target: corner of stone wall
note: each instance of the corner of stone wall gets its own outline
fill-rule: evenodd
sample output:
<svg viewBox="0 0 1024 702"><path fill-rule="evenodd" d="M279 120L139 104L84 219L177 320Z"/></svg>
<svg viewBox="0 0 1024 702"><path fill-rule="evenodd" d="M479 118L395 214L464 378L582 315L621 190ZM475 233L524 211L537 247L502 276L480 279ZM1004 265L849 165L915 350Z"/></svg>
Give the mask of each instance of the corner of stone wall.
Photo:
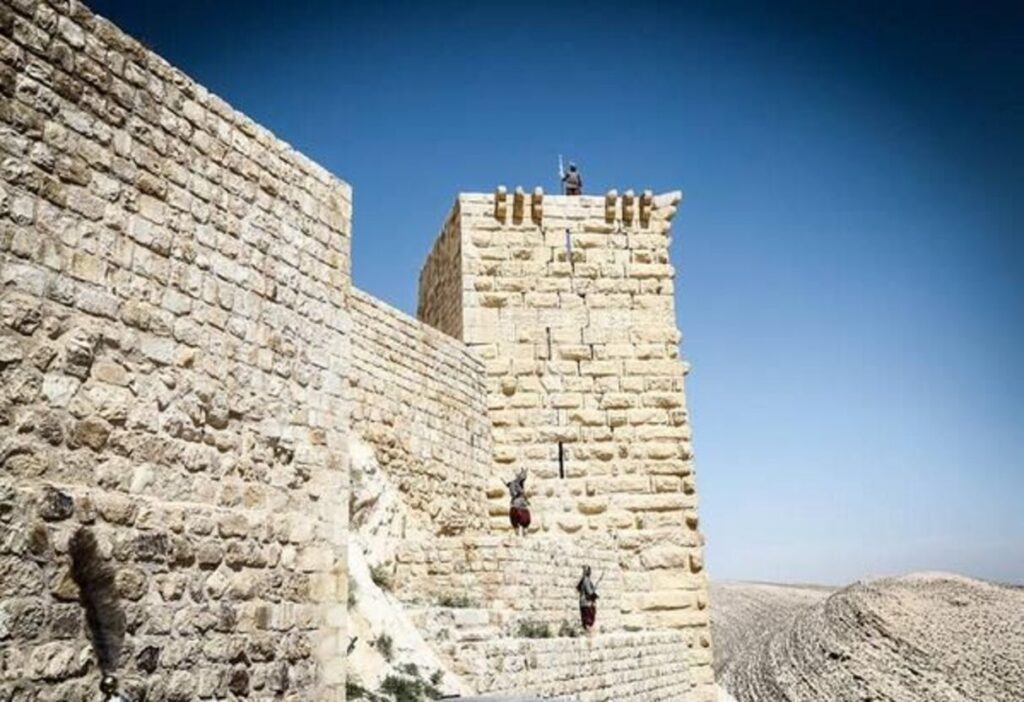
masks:
<svg viewBox="0 0 1024 702"><path fill-rule="evenodd" d="M444 223L420 272L418 290L417 319L459 340L463 339L463 296L464 274L462 262L463 253L461 223L461 199L457 198Z"/></svg>

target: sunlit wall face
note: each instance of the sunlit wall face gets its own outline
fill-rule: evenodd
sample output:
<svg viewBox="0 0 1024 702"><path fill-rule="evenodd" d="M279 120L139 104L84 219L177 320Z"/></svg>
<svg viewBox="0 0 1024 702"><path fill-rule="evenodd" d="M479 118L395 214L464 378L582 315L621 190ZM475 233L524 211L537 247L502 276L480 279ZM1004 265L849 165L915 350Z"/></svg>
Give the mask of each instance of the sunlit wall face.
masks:
<svg viewBox="0 0 1024 702"><path fill-rule="evenodd" d="M1007 4L863 3L734 4L564 3L496 9L485 4L407 3L137 2L107 0L90 4L355 187L354 282L376 295L413 312L418 271L455 192L519 184L557 190L557 155L579 162L589 191L628 187L685 188L673 249L684 354L695 367L688 384L712 577L842 582L868 574L940 568L1000 579L1024 581L1024 523L1018 506L1024 490L1024 382L1018 368L1024 323L1024 210L1020 196L1024 182L1024 55L1018 50L1022 11Z"/></svg>

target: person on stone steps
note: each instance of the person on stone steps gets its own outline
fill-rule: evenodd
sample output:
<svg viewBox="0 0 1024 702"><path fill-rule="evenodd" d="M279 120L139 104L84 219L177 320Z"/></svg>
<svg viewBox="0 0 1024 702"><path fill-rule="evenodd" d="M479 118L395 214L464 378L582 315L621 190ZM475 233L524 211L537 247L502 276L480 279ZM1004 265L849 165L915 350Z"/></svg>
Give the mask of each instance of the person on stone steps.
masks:
<svg viewBox="0 0 1024 702"><path fill-rule="evenodd" d="M569 163L568 170L562 177L562 181L564 186L565 195L577 196L582 194L583 183L581 174L577 168L576 163Z"/></svg>
<svg viewBox="0 0 1024 702"><path fill-rule="evenodd" d="M510 521L515 532L524 537L531 522L531 517L528 501L525 494L525 483L527 476L527 469L523 468L516 478L506 483L510 494Z"/></svg>
<svg viewBox="0 0 1024 702"><path fill-rule="evenodd" d="M589 634L595 622L596 616L596 602L599 596L595 586L591 578L591 566L583 566L583 575L577 585L577 590L579 594L579 600L582 628Z"/></svg>

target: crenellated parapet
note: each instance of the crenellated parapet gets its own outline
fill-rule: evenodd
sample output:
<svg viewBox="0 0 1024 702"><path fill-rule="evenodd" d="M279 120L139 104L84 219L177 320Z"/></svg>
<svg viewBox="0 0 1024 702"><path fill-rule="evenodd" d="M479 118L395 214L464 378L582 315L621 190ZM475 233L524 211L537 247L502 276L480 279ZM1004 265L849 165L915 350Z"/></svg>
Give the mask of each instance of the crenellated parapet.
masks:
<svg viewBox="0 0 1024 702"><path fill-rule="evenodd" d="M564 211L577 206L585 210L591 208L598 199L603 200L604 223L623 227L652 228L652 222L671 222L683 197L682 191L675 191L657 196L650 190L644 190L638 195L631 189L627 189L620 195L617 190L610 190L602 196L594 195L567 196L563 195L545 195L543 188L537 186L529 195L521 185L516 187L510 195L506 186L500 185L494 190L492 212L494 220L503 224L520 225L524 223L525 213L529 211L529 225L544 226L547 222L545 215L556 218L564 217ZM545 214L545 202L549 204Z"/></svg>

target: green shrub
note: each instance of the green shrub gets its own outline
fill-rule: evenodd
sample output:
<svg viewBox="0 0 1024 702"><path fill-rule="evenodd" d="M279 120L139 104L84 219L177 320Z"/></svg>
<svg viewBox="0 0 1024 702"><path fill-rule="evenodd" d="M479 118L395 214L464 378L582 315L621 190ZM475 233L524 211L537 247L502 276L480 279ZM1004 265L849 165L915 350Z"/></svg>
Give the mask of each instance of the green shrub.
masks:
<svg viewBox="0 0 1024 702"><path fill-rule="evenodd" d="M580 636L580 632L579 628L568 620L563 620L560 625L558 635L560 637L576 638L576 637Z"/></svg>
<svg viewBox="0 0 1024 702"><path fill-rule="evenodd" d="M355 674L350 672L346 679L346 700L365 700L368 702L375 702L379 699L377 695L363 687L360 680Z"/></svg>
<svg viewBox="0 0 1024 702"><path fill-rule="evenodd" d="M534 639L551 638L552 634L549 626L547 623L529 620L523 620L518 623L517 634L518 638L530 638Z"/></svg>
<svg viewBox="0 0 1024 702"><path fill-rule="evenodd" d="M393 588L393 577L386 564L380 564L370 568L370 572L371 580L379 587L383 590L390 592Z"/></svg>
<svg viewBox="0 0 1024 702"><path fill-rule="evenodd" d="M480 604L464 593L459 595L445 595L440 598L438 602L439 606L451 608L476 608Z"/></svg>
<svg viewBox="0 0 1024 702"><path fill-rule="evenodd" d="M426 700L436 700L440 698L440 691L432 684L419 678L419 672L414 664L409 664L415 672L415 675L399 675L389 674L382 682L379 692L387 696L395 702L422 702Z"/></svg>
<svg viewBox="0 0 1024 702"><path fill-rule="evenodd" d="M386 661L391 662L393 655L393 642L392 637L385 633L381 633L373 642L375 647Z"/></svg>

